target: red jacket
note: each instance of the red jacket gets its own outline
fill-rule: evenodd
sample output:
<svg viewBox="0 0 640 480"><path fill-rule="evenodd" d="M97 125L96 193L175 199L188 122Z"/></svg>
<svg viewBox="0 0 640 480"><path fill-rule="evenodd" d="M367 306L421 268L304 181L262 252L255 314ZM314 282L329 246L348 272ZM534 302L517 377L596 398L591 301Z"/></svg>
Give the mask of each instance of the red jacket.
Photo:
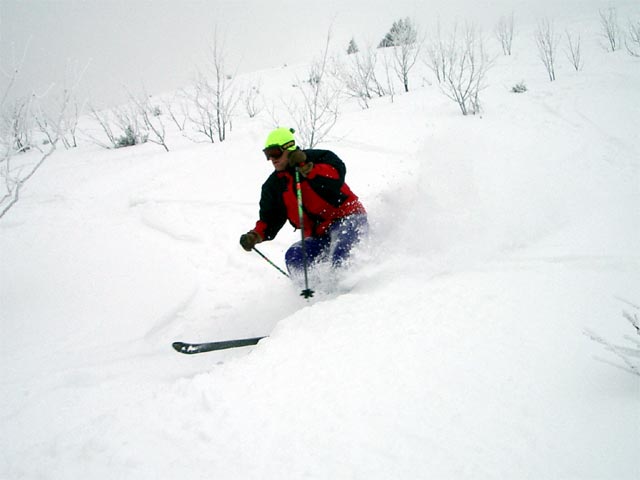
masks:
<svg viewBox="0 0 640 480"><path fill-rule="evenodd" d="M344 181L346 173L346 168L338 156L327 150L305 150L308 162L313 162L313 167L306 177L300 176L303 205L304 237L323 235L331 224L338 219L354 214L367 214L358 198ZM264 241L273 239L287 220L298 230L300 226L295 179L295 172L292 168L280 172L274 171L263 185L260 203L260 217L254 229Z"/></svg>

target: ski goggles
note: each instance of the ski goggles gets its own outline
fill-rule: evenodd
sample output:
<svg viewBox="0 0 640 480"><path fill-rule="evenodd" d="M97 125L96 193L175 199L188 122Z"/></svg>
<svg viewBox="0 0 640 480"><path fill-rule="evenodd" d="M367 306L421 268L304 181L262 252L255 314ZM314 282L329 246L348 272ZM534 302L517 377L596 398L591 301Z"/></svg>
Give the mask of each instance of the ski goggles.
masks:
<svg viewBox="0 0 640 480"><path fill-rule="evenodd" d="M294 141L290 141L282 145L271 145L263 149L263 153L264 153L267 160L273 159L277 160L284 154L284 150L295 145Z"/></svg>
<svg viewBox="0 0 640 480"><path fill-rule="evenodd" d="M283 156L284 150L281 146L271 146L264 149L263 148L263 153L264 153L267 160L274 159L276 160Z"/></svg>

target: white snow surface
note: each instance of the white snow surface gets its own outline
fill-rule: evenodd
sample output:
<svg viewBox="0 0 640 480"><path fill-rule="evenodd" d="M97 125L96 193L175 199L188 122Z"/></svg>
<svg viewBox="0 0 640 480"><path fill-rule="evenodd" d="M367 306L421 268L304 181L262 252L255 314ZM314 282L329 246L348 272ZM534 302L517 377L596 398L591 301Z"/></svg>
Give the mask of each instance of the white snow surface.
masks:
<svg viewBox="0 0 640 480"><path fill-rule="evenodd" d="M27 185L17 206L0 221L0 323L3 343L0 371L0 479L111 479L204 478L229 479L640 479L640 378L611 365L617 358L582 333L588 328L617 343L632 330L621 314L640 304L640 61L623 52L607 53L599 44L597 14L576 17L574 26L583 28L585 68L576 73L564 58L559 59L558 81L549 82L525 29L512 57L498 56L483 96L484 115L463 117L422 68L410 93L377 100L366 111L347 101L331 137L319 146L335 151L348 165L347 181L368 209L372 235L355 253L351 267L337 276L312 271L310 284L318 293L309 302L299 296L299 289L257 255L240 249L237 238L256 223L260 185L272 170L259 151L272 122L266 111L252 120L239 113L227 141L210 145L169 136L170 153L153 144L108 151L88 143L68 152L60 148ZM177 354L171 347L172 341L211 341L269 334L257 346L191 356ZM300 236L287 224L276 239L259 247L282 267L284 250ZM290 89L295 67L259 72L266 92ZM517 95L509 89L524 79L529 91Z"/></svg>

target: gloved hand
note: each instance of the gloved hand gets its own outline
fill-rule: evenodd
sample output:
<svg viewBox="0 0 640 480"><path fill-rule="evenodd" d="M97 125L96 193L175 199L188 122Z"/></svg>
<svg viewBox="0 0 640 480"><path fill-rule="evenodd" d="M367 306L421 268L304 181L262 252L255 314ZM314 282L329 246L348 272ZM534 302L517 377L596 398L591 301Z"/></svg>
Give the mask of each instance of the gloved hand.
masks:
<svg viewBox="0 0 640 480"><path fill-rule="evenodd" d="M256 244L262 242L262 239L258 233L252 230L240 236L240 244L244 250L249 251L253 249Z"/></svg>
<svg viewBox="0 0 640 480"><path fill-rule="evenodd" d="M313 167L313 162L307 162L306 160L307 158L305 152L302 150L298 149L296 150L290 151L288 159L288 164L290 167L297 168L303 176L307 176Z"/></svg>

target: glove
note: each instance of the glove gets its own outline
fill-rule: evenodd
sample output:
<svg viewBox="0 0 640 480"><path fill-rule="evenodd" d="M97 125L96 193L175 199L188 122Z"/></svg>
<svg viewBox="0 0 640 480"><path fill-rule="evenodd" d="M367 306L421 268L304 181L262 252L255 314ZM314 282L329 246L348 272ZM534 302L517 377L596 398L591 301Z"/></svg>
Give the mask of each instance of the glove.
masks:
<svg viewBox="0 0 640 480"><path fill-rule="evenodd" d="M288 165L293 168L297 167L301 174L306 177L310 172L313 167L313 162L307 162L306 160L307 158L305 152L302 150L298 149L290 152L288 159Z"/></svg>
<svg viewBox="0 0 640 480"><path fill-rule="evenodd" d="M244 250L249 251L253 249L256 244L262 242L262 238L260 237L258 233L252 230L240 236L240 244Z"/></svg>
<svg viewBox="0 0 640 480"><path fill-rule="evenodd" d="M299 172L305 177L310 173L314 165L313 162L306 162L304 163L299 165L298 168Z"/></svg>

